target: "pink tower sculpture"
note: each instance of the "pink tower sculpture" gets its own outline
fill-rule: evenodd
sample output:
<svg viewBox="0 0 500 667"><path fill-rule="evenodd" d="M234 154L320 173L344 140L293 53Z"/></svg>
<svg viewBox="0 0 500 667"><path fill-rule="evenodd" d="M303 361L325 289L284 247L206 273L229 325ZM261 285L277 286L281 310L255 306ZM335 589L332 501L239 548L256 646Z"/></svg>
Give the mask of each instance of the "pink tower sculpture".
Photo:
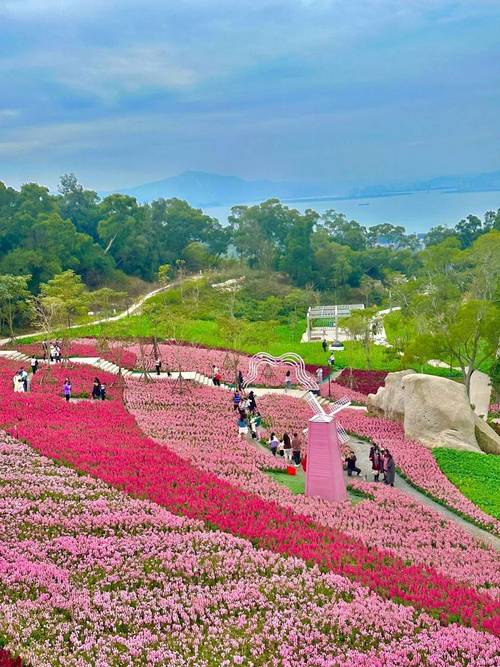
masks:
<svg viewBox="0 0 500 667"><path fill-rule="evenodd" d="M348 499L344 478L341 454L341 442L348 438L344 430L336 424L335 414L351 403L346 399L342 399L335 404L331 413L326 413L312 392L306 396L308 402L316 414L309 420L306 477L306 496L318 496L331 502L342 502Z"/></svg>

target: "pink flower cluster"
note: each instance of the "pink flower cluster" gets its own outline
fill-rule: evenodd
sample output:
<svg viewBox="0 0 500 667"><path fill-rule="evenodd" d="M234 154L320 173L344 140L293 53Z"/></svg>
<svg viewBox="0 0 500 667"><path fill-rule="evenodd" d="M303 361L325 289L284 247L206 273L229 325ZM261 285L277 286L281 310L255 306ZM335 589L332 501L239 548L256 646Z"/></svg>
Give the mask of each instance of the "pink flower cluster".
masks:
<svg viewBox="0 0 500 667"><path fill-rule="evenodd" d="M0 628L11 653L18 653L32 667L56 664L71 667L119 665L126 667L141 665L180 667L251 665L258 667L414 667L418 665L456 665L460 667L496 667L500 643L493 635L453 624L444 628L430 615L394 603L341 576L307 566L303 560L255 549L249 542L224 533L204 529L200 522L175 516L151 502L131 498L90 477L54 464L25 445L8 438L0 438Z"/></svg>
<svg viewBox="0 0 500 667"><path fill-rule="evenodd" d="M358 391L366 396L371 393L376 393L379 387L384 386L387 373L386 371L355 369L344 368L340 374L336 378L337 383L345 387Z"/></svg>
<svg viewBox="0 0 500 667"><path fill-rule="evenodd" d="M144 385L136 381L128 381L125 395L128 409L135 415L142 430L200 468L267 500L272 500L285 508L308 516L320 524L341 530L370 546L392 552L403 560L428 566L496 596L500 593L500 574L497 554L493 549L480 544L461 528L398 490L351 480L351 484L373 498L356 504L333 505L314 498L294 495L285 487L272 480L264 471L271 467L283 466L282 459L273 458L255 443L236 437L235 419L228 395L213 388L197 387L180 396L171 383L154 383L145 390ZM258 399L258 408L281 438L284 431L301 434L311 414L309 406L303 401L287 396L268 395Z"/></svg>
<svg viewBox="0 0 500 667"><path fill-rule="evenodd" d="M489 408L489 412L494 413L500 413L500 403L495 403L497 404L490 404Z"/></svg>
<svg viewBox="0 0 500 667"><path fill-rule="evenodd" d="M119 400L93 404L89 401L66 405L58 396L35 391L30 394L13 394L10 387L12 364L2 360L0 364L0 423L38 449L41 453L62 461L84 472L90 473L128 493L151 499L177 514L202 520L225 531L248 539L260 547L299 558L333 572L344 574L396 601L432 611L444 624L457 620L466 625L498 632L500 623L499 606L490 596L440 574L431 568L404 562L391 554L371 548L335 529L321 525L303 515L239 489L211 473L203 472L142 434ZM144 384L144 401L148 399Z"/></svg>
<svg viewBox="0 0 500 667"><path fill-rule="evenodd" d="M325 397L329 397L333 400L337 400L346 397L354 403L363 405L366 404L367 396L360 392L345 386L341 385L334 381L329 383L327 382L321 384L320 389L321 396Z"/></svg>

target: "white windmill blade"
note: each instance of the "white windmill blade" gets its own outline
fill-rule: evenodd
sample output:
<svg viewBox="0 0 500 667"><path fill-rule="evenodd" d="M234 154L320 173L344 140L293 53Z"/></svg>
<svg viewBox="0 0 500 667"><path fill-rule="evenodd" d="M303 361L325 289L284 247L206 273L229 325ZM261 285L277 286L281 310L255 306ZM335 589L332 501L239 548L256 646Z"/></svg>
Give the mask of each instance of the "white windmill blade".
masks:
<svg viewBox="0 0 500 667"><path fill-rule="evenodd" d="M349 436L343 427L339 425L337 425L337 431L340 443L343 444L347 443L349 440Z"/></svg>
<svg viewBox="0 0 500 667"><path fill-rule="evenodd" d="M309 391L305 394L305 399L315 414L319 415L326 414L322 406L319 402L315 394Z"/></svg>
<svg viewBox="0 0 500 667"><path fill-rule="evenodd" d="M333 415L337 414L339 412L344 409L349 407L351 405L351 401L346 397L342 397L331 404L330 414Z"/></svg>

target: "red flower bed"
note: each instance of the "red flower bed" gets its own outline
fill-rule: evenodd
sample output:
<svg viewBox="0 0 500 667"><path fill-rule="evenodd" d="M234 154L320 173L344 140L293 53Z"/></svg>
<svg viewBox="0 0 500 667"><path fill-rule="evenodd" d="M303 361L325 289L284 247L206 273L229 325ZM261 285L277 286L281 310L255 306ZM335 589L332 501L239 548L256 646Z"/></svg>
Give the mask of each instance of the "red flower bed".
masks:
<svg viewBox="0 0 500 667"><path fill-rule="evenodd" d="M22 667L22 663L21 659L17 657L15 658L11 656L8 652L3 649L0 649L0 667Z"/></svg>
<svg viewBox="0 0 500 667"><path fill-rule="evenodd" d="M377 392L378 388L384 385L387 372L383 371L352 369L344 368L340 374L336 379L337 383L366 395Z"/></svg>
<svg viewBox="0 0 500 667"><path fill-rule="evenodd" d="M313 520L239 489L210 473L203 472L144 435L121 401L66 403L58 396L58 384L41 393L36 383L31 394L13 394L10 379L18 366L2 360L0 364L0 425L13 435L25 440L43 454L91 474L128 493L157 502L176 514L203 520L209 525L250 540L254 545L297 557L358 581L387 598L428 610L445 624L456 621L495 633L500 631L500 605L490 597L421 565L407 565L400 559L386 552L368 547L337 530L316 524ZM62 378L66 369L56 369Z"/></svg>

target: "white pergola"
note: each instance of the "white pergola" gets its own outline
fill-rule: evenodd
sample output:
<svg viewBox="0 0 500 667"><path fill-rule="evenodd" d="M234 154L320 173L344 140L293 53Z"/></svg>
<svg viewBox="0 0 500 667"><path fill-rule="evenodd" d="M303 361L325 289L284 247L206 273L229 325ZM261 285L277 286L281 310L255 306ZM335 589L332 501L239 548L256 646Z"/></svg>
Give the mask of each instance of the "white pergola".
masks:
<svg viewBox="0 0 500 667"><path fill-rule="evenodd" d="M339 319L349 316L353 310L357 310L364 309L364 304L339 304L335 305L308 307L307 318L306 341L322 339L324 335L328 341L339 339L338 324Z"/></svg>

